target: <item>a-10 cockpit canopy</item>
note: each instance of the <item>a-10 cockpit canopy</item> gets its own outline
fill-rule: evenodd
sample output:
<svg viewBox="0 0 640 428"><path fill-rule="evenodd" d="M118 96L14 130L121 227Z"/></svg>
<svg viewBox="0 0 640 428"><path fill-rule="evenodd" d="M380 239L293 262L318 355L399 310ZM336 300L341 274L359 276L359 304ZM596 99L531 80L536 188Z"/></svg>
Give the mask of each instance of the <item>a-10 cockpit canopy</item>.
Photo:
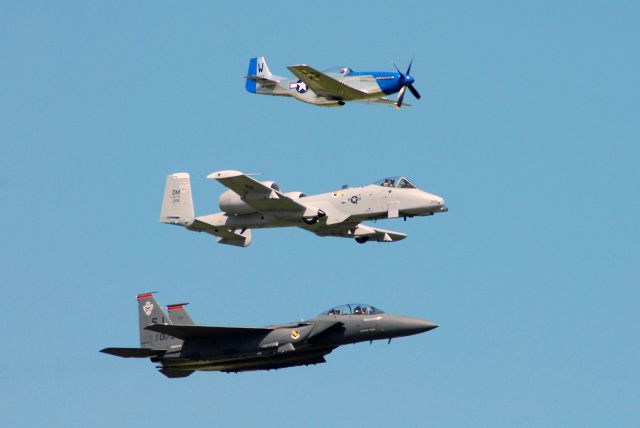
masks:
<svg viewBox="0 0 640 428"><path fill-rule="evenodd" d="M344 304L330 309L322 313L321 315L365 315L380 314L384 312L379 309L369 305L363 304Z"/></svg>
<svg viewBox="0 0 640 428"><path fill-rule="evenodd" d="M373 183L373 184L385 187L396 188L400 188L411 189L418 188L407 179L407 178L399 176L394 177L388 177L377 181Z"/></svg>

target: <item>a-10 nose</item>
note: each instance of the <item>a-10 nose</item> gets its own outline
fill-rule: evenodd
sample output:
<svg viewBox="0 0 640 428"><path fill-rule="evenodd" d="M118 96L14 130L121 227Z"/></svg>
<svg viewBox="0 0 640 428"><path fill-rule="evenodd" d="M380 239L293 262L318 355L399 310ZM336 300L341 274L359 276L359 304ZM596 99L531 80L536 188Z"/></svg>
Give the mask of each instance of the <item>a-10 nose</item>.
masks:
<svg viewBox="0 0 640 428"><path fill-rule="evenodd" d="M424 192L424 196L427 202L427 203L430 207L439 208L441 209L445 207L445 201L443 197L433 194L426 192Z"/></svg>

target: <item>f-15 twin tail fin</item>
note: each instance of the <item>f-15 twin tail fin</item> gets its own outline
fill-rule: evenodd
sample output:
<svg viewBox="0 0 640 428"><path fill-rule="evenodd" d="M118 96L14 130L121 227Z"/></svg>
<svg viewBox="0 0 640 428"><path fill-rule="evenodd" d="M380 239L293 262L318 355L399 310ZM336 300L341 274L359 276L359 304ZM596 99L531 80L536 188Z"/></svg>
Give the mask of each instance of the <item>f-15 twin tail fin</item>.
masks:
<svg viewBox="0 0 640 428"><path fill-rule="evenodd" d="M184 308L188 303L177 303L175 304L167 305L168 314L170 319L173 324L180 325L196 325L192 319L189 315Z"/></svg>
<svg viewBox="0 0 640 428"><path fill-rule="evenodd" d="M152 358L161 356L168 350L174 347L179 347L183 341L167 334L154 332L145 328L154 324L171 324L172 322L162 309L153 296L153 293L144 293L137 295L139 320L140 348L131 348L111 347L102 349L100 352L124 358Z"/></svg>
<svg viewBox="0 0 640 428"><path fill-rule="evenodd" d="M175 345L181 345L182 341L166 334L156 334L145 328L151 325L158 324L171 324L171 319L165 313L160 305L156 301L152 293L145 293L137 295L138 305L140 342L141 348L158 349L169 349Z"/></svg>

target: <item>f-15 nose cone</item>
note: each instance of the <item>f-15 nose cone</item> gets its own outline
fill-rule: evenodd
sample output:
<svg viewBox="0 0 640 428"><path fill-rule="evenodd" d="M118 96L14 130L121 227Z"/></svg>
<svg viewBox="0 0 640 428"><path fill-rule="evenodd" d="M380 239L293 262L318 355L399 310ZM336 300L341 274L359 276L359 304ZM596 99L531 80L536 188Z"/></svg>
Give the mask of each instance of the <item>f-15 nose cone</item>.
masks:
<svg viewBox="0 0 640 428"><path fill-rule="evenodd" d="M426 320L415 320L413 324L414 324L413 328L419 332L424 332L432 330L438 327L439 327L439 325L433 322Z"/></svg>
<svg viewBox="0 0 640 428"><path fill-rule="evenodd" d="M440 326L433 322L416 318L405 318L402 323L402 329L406 335L410 335L417 334L435 329Z"/></svg>

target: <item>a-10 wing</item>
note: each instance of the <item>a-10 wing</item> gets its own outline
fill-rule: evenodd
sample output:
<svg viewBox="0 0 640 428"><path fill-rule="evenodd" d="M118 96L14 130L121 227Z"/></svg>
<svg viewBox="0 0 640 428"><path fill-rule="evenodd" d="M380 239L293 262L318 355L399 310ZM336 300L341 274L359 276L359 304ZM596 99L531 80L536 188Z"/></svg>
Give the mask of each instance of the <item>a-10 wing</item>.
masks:
<svg viewBox="0 0 640 428"><path fill-rule="evenodd" d="M315 93L319 96L324 97L347 101L367 98L367 93L360 91L341 82L309 66L303 64L287 67L291 72L302 81Z"/></svg>
<svg viewBox="0 0 640 428"><path fill-rule="evenodd" d="M315 232L319 236L329 236L350 238L354 238L360 242L372 241L383 242L392 242L401 240L406 238L408 236L403 233L373 227L360 223L355 223L351 224L343 224L332 227L328 227L322 228Z"/></svg>
<svg viewBox="0 0 640 428"><path fill-rule="evenodd" d="M259 212L264 213L270 211L300 213L303 215L307 208L304 204L299 203L282 193L255 180L249 176L239 171L229 170L213 172L206 177L209 179L214 179L240 196L244 202L254 208Z"/></svg>

